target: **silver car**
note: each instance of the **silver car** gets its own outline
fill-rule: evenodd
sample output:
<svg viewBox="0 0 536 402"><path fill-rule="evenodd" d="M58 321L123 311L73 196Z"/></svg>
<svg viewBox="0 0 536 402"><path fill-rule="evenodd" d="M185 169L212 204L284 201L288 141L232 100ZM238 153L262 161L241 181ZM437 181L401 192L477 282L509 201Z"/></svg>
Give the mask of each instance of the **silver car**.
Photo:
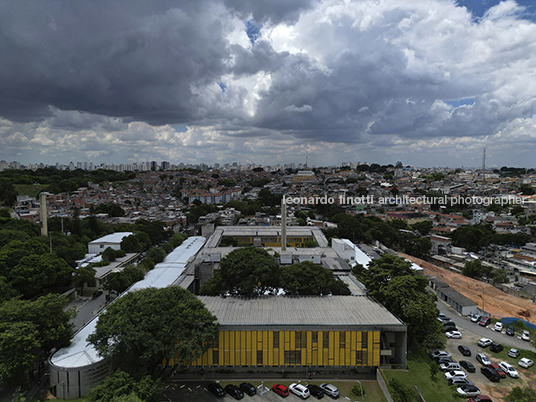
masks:
<svg viewBox="0 0 536 402"><path fill-rule="evenodd" d="M338 398L340 394L338 388L336 387L332 384L327 383L323 383L318 386L321 388L324 393L333 398Z"/></svg>

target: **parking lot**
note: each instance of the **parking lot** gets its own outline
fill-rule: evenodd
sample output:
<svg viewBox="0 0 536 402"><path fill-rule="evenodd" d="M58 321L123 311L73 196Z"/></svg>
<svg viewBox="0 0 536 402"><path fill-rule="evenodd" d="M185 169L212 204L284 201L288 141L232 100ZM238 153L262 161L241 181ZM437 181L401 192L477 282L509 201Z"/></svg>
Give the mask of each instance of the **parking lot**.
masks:
<svg viewBox="0 0 536 402"><path fill-rule="evenodd" d="M170 402L232 402L236 400L226 393L223 397L217 397L207 390L207 386L213 381L200 381L180 381L176 383L167 385L164 391L164 397L163 401ZM280 383L288 387L293 382L299 382L286 379L281 381L273 380L264 381L264 386L269 390L261 395L259 385L262 385L260 380L231 380L221 381L220 384L223 388L228 384L234 384L238 386L241 382L249 382L257 388L257 394L253 396L244 395L243 401L260 402L282 402L283 398L270 390L273 384ZM349 390L358 382L354 381L345 381L345 387L338 387L341 391L341 396L338 400L342 402L351 400L356 401L361 401L360 397L353 395L349 392L343 392L343 388ZM377 392L381 392L375 381L364 381L364 386L369 395L373 399L364 399L378 401L384 400L382 395L377 395ZM303 400L296 395L290 393L288 397L284 398L285 402L298 402ZM325 395L321 401L328 402L333 400L329 396ZM312 402L318 400L312 396L307 399ZM311 381L311 383L319 384L324 381ZM337 384L340 381L325 381ZM347 395L353 396L352 400ZM302 382L305 386L308 382Z"/></svg>

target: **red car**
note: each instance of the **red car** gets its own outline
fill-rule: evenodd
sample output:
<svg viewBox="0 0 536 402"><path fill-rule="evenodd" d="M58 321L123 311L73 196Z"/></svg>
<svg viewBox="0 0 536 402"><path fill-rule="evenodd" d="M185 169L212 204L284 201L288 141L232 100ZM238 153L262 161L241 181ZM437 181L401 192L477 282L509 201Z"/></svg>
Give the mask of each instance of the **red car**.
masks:
<svg viewBox="0 0 536 402"><path fill-rule="evenodd" d="M282 397L287 397L289 394L289 390L285 385L279 384L274 384L272 388L272 391L276 393Z"/></svg>
<svg viewBox="0 0 536 402"><path fill-rule="evenodd" d="M468 402L492 402L491 398L489 396L483 395L479 395L468 399Z"/></svg>
<svg viewBox="0 0 536 402"><path fill-rule="evenodd" d="M502 378L506 378L506 373L496 364L491 364L487 367L489 367L493 369L497 372L501 379Z"/></svg>

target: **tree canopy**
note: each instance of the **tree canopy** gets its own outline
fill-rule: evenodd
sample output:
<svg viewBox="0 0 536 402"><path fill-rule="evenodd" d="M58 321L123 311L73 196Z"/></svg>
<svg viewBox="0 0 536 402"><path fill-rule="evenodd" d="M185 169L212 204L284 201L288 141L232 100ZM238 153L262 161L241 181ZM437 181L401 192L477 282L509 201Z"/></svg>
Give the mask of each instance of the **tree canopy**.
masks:
<svg viewBox="0 0 536 402"><path fill-rule="evenodd" d="M339 279L334 277L332 271L314 263L309 261L280 267L281 279L281 286L286 294L293 295L346 295L350 294L348 287Z"/></svg>
<svg viewBox="0 0 536 402"><path fill-rule="evenodd" d="M175 358L176 364L180 366L186 365L203 355L211 343L219 335L219 326L216 317L211 314L198 299L185 289L173 286L161 289L150 288L128 293L111 304L100 317L95 332L88 337L88 341L94 345L100 355L106 358L118 358L122 369L137 378L148 373L159 363Z"/></svg>
<svg viewBox="0 0 536 402"><path fill-rule="evenodd" d="M202 294L223 294L228 293L232 295L240 295L250 297L262 294L268 291L273 291L279 285L279 266L276 260L266 250L253 247L235 249L222 259L219 270L216 270L213 277L204 285L201 291Z"/></svg>
<svg viewBox="0 0 536 402"><path fill-rule="evenodd" d="M159 401L163 390L163 384L160 378L155 381L149 376L145 376L138 380L134 378L124 371L118 370L106 378L102 384L92 389L86 398L90 402L111 402L115 401L136 402L155 402Z"/></svg>

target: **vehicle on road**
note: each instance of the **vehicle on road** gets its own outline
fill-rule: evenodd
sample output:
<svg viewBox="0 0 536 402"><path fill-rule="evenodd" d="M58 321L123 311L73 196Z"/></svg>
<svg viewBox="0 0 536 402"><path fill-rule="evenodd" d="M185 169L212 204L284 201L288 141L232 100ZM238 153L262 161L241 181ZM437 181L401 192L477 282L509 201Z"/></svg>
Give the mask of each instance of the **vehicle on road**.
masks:
<svg viewBox="0 0 536 402"><path fill-rule="evenodd" d="M482 353L475 355L476 360L484 366L489 366L491 363L485 354L480 354Z"/></svg>
<svg viewBox="0 0 536 402"><path fill-rule="evenodd" d="M485 347L483 348L487 347L493 343L493 341L491 339L487 338L481 338L478 342L478 346Z"/></svg>
<svg viewBox="0 0 536 402"><path fill-rule="evenodd" d="M452 371L448 371L444 374L445 378L445 379L449 380L455 378L467 378L467 376L465 372L461 370L454 370Z"/></svg>
<svg viewBox="0 0 536 402"><path fill-rule="evenodd" d="M534 363L531 359L525 358L521 358L518 363L519 366L527 369L531 367Z"/></svg>
<svg viewBox="0 0 536 402"><path fill-rule="evenodd" d="M458 349L463 356L471 356L471 351L468 346L463 345L459 345L458 348Z"/></svg>
<svg viewBox="0 0 536 402"><path fill-rule="evenodd" d="M488 367L481 367L481 373L491 381L494 382L499 382L500 380L500 378L496 371Z"/></svg>
<svg viewBox="0 0 536 402"><path fill-rule="evenodd" d="M289 387L289 390L296 395L303 399L307 399L310 395L309 389L305 386L301 384L296 383L292 383Z"/></svg>
<svg viewBox="0 0 536 402"><path fill-rule="evenodd" d="M462 336L461 332L457 331L449 331L445 333L445 334L447 338L457 339L461 339L462 337Z"/></svg>
<svg viewBox="0 0 536 402"><path fill-rule="evenodd" d="M502 322L496 322L494 328L495 331L498 332L502 332L503 326Z"/></svg>
<svg viewBox="0 0 536 402"><path fill-rule="evenodd" d="M515 334L515 329L513 325L507 325L505 333L509 336L514 336Z"/></svg>
<svg viewBox="0 0 536 402"><path fill-rule="evenodd" d="M311 384L307 385L308 390L309 388L310 395L314 396L315 398L320 399L324 397L324 393L318 386L313 384Z"/></svg>
<svg viewBox="0 0 536 402"><path fill-rule="evenodd" d="M272 391L281 396L282 397L286 397L289 395L289 391L287 387L285 385L281 384L274 384L272 387Z"/></svg>
<svg viewBox="0 0 536 402"><path fill-rule="evenodd" d="M245 382L244 382L239 385L239 386L242 391L249 396L252 396L256 394L256 389L252 384Z"/></svg>
<svg viewBox="0 0 536 402"><path fill-rule="evenodd" d="M487 367L489 367L495 370L501 379L502 378L506 378L506 373L496 364L492 363Z"/></svg>
<svg viewBox="0 0 536 402"><path fill-rule="evenodd" d="M212 383L208 385L207 389L217 397L221 397L225 395L225 390L217 383Z"/></svg>
<svg viewBox="0 0 536 402"><path fill-rule="evenodd" d="M469 397L468 402L492 402L492 400L489 396L483 395L478 395L480 396L475 396L474 398L470 398Z"/></svg>
<svg viewBox="0 0 536 402"><path fill-rule="evenodd" d="M515 349L516 348L511 348L508 353L508 356L513 358L517 358L520 354L519 350Z"/></svg>
<svg viewBox="0 0 536 402"><path fill-rule="evenodd" d="M525 341L530 341L530 332L528 330L524 330L522 333L521 339Z"/></svg>
<svg viewBox="0 0 536 402"><path fill-rule="evenodd" d="M431 359L436 359L440 357L451 357L451 354L445 351L442 351L440 350L438 351L433 352L429 355L433 358Z"/></svg>
<svg viewBox="0 0 536 402"><path fill-rule="evenodd" d="M235 399L238 400L243 399L244 395L244 394L240 389L239 387L233 384L229 384L225 387L225 391Z"/></svg>
<svg viewBox="0 0 536 402"><path fill-rule="evenodd" d="M491 322L491 317L484 317L479 321L479 325L482 326L488 326Z"/></svg>
<svg viewBox="0 0 536 402"><path fill-rule="evenodd" d="M327 383L323 383L319 385L319 386L325 394L333 398L338 398L340 394L338 388L336 387L332 384Z"/></svg>
<svg viewBox="0 0 536 402"><path fill-rule="evenodd" d="M465 397L469 397L476 396L481 394L481 392L478 387L468 385L464 385L457 388L457 393Z"/></svg>
<svg viewBox="0 0 536 402"><path fill-rule="evenodd" d="M469 361L466 361L464 360L459 362L460 366L462 367L468 372L472 373L476 371L476 370L473 364Z"/></svg>
<svg viewBox="0 0 536 402"><path fill-rule="evenodd" d="M504 361L502 361L499 363L499 367L507 374L511 377L514 378L518 378L519 376L518 372L517 371L513 366L508 363Z"/></svg>
<svg viewBox="0 0 536 402"><path fill-rule="evenodd" d="M471 322L476 323L478 323L482 318L482 316L480 315L475 315L471 317Z"/></svg>

